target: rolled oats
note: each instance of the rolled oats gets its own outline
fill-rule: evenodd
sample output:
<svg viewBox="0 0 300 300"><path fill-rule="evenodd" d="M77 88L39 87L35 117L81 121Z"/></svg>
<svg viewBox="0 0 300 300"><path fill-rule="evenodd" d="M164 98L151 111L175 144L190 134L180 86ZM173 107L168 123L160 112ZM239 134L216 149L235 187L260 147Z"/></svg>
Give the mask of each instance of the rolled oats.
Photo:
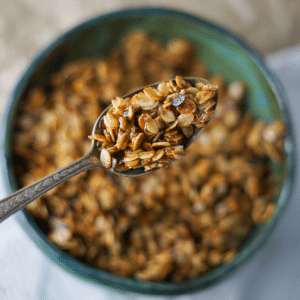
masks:
<svg viewBox="0 0 300 300"><path fill-rule="evenodd" d="M205 98L205 103L210 103L204 108L196 105L193 94L186 95L186 87L191 88L191 84L186 82L181 76L176 76L175 81L171 80L167 82L160 83L158 88L148 87L131 98L124 99L117 97L112 100L112 108L107 112L99 126L102 134L96 134L88 137L97 141L101 152L100 161L105 163L102 165L111 167L111 157L108 157L109 153L115 160L114 169L126 171L131 168L144 167L145 172L153 169L153 168L162 166L162 159L158 165L156 161L164 158L165 153L161 151L156 156L156 151L148 147L146 152L139 152L140 161L136 159L128 160L128 151L142 150L141 144L152 142L152 147L170 147L180 144L184 145L189 137L191 137L194 131L194 126L200 123L199 127L204 127L214 114L216 104L212 97L213 97L216 90L216 86L202 85L200 91L210 95ZM183 147L179 149L174 149L168 153L168 158L179 159L185 155ZM123 112L130 109L134 112L131 121L124 116ZM194 122L194 114L198 109L197 118L201 121ZM165 88L169 85L172 89L172 93ZM199 91L194 93L198 95L200 90L195 87L193 88ZM116 144L107 143L107 141L116 142ZM134 126L137 122L139 127ZM169 109L165 108L167 103ZM121 165L126 167L120 169ZM183 127L188 129L183 131ZM156 160L151 160L154 156Z"/></svg>
<svg viewBox="0 0 300 300"><path fill-rule="evenodd" d="M186 40L176 39L164 47L140 30L125 37L123 50L113 50L108 57L89 61L69 62L52 78L50 94L42 87L35 87L28 93L26 105L22 104L17 121L13 161L22 186L28 185L84 155L90 149L90 141L82 141L92 130L94 122L105 107L111 103L120 116L118 119L107 120L109 124L118 125L117 130L103 130L103 134L90 137L106 147L103 157L108 166L111 156L111 167L125 170L141 166L141 161L149 168L162 168L141 178L111 177L103 170L92 170L80 174L49 192L26 207L30 214L47 226L41 228L52 242L74 257L87 264L108 272L149 281L168 281L179 282L192 279L221 265L231 262L255 226L269 220L277 209L273 200L276 177L272 172L270 160L281 162L284 158L284 141L285 127L279 119L268 124L255 118L244 110L247 87L241 82L231 82L227 87L220 75L208 76L203 63L196 60L194 47ZM211 102L204 100L211 91L203 92L206 86L200 83L195 87L184 86L180 78L171 83L165 81L178 75L204 77L219 87L218 112L200 136L187 150L187 154L175 163L170 164L174 154L181 156L180 145L173 146L174 141L164 141L164 133L169 140L180 135L190 138L193 126L178 127L178 117L186 102L197 95L202 109L209 109ZM149 90L151 105L161 102L158 97L167 98L161 108L144 105L143 110L140 105L126 107L126 99L112 97L128 93L154 82L164 82L157 87L157 91ZM132 123L137 108L147 115L147 120L157 120L160 132L160 122L155 116L159 114L168 130L150 136L139 128L139 123ZM193 113L197 126L205 126L197 108ZM119 150L113 146L127 139L129 133L130 138L125 150ZM115 149L124 152L124 161L121 166L114 153ZM143 156L142 152L149 152L148 156ZM170 96L175 93L182 96Z"/></svg>

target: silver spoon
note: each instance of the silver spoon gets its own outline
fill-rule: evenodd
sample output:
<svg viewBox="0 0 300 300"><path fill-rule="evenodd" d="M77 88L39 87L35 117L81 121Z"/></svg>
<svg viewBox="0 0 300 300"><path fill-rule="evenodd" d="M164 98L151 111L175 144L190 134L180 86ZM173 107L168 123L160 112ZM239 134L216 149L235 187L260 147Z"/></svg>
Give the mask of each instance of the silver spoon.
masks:
<svg viewBox="0 0 300 300"><path fill-rule="evenodd" d="M84 171L94 168L101 168L120 176L135 177L151 173L158 169L155 169L145 172L143 168L133 169L123 172L107 169L102 166L99 157L99 152L96 146L96 140L91 140L91 147L88 153L78 160L55 172L43 178L32 184L17 191L4 199L0 200L0 223L14 213L21 209L34 200L46 193L46 192L78 174ZM108 106L101 114L96 121L92 131L92 135L95 134L100 122L108 110L112 106ZM208 81L201 78L184 78L188 82L190 82L194 87L196 83L202 82L205 84L212 84ZM197 138L201 131L201 128L196 130L192 136L183 147L186 149ZM136 94L143 91L144 87L125 96L123 98L130 97ZM148 87L157 87L159 83L154 83ZM218 99L218 91L214 97L216 104Z"/></svg>

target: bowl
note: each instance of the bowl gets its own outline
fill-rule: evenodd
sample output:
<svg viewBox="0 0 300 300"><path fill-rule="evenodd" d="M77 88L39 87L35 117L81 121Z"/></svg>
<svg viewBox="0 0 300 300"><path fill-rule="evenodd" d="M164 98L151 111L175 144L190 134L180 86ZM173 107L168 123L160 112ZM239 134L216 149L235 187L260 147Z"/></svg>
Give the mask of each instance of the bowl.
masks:
<svg viewBox="0 0 300 300"><path fill-rule="evenodd" d="M2 172L6 181L6 191L8 195L18 188L13 166L11 145L13 124L15 116L16 107L33 84L46 84L51 74L59 70L65 62L85 57L91 57L99 55L106 55L113 45L129 31L139 29L156 34L161 43L165 44L170 40L179 36L192 41L197 47L197 54L203 58L210 72L223 74L226 81L241 80L248 83L248 108L259 118L269 122L274 119L281 119L287 126L285 145L286 156L284 162L274 167L274 171L279 182L276 210L273 217L265 224L257 226L248 238L234 259L230 262L204 274L193 280L180 283L161 283L140 281L115 275L84 264L66 253L49 241L36 222L26 210L16 214L21 225L37 246L57 264L71 273L83 279L90 280L102 285L125 291L156 295L176 295L190 293L206 288L222 280L246 262L261 246L267 239L278 222L290 197L293 184L295 145L290 117L287 106L286 96L280 83L276 77L268 68L261 57L245 43L233 34L222 28L199 17L175 10L160 8L138 8L117 11L96 17L83 23L68 31L45 48L34 60L20 79L9 100L9 108L3 118L3 126L2 139L5 148L1 152L1 160Z"/></svg>

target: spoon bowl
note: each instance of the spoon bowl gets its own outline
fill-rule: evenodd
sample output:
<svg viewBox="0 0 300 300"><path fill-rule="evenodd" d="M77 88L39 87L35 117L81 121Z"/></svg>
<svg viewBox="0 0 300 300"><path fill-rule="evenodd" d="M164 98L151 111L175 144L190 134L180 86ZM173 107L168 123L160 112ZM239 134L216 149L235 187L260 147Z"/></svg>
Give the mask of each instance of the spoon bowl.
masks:
<svg viewBox="0 0 300 300"><path fill-rule="evenodd" d="M94 156L96 155L98 162L95 162L95 167L102 168L113 173L113 174L125 177L136 177L151 173L155 171L160 168L155 168L146 172L143 167L135 169L131 169L127 171L120 171L104 168L101 164L99 160L99 152L97 149L95 140L92 140L91 148L89 153ZM206 85L212 85L212 83L207 80L202 78L192 77L184 77L183 79L187 82L192 84L193 87L198 83L202 83ZM106 109L102 111L102 112L94 124L92 132L92 135L96 134L100 123L103 118L112 106L113 105L109 105ZM184 145L184 149L186 149L197 139L203 128L197 128L197 126L193 134ZM123 96L123 98L132 97L136 94L142 92L145 88L149 87L156 88L161 83L159 82L146 86L140 89ZM212 98L215 102L217 106L218 98L218 90L216 90L215 94ZM176 160L174 159L172 162Z"/></svg>

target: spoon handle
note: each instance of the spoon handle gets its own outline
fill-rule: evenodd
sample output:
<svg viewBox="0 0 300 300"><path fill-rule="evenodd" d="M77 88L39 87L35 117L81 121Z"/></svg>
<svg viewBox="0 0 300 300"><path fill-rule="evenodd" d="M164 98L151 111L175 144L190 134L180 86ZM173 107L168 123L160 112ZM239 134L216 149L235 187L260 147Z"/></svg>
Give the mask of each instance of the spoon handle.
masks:
<svg viewBox="0 0 300 300"><path fill-rule="evenodd" d="M21 209L34 200L44 194L51 189L62 183L68 179L84 171L95 167L91 159L91 156L87 154L87 155L59 170L47 176L32 184L17 191L4 199L0 200L0 223L8 217L17 211Z"/></svg>

